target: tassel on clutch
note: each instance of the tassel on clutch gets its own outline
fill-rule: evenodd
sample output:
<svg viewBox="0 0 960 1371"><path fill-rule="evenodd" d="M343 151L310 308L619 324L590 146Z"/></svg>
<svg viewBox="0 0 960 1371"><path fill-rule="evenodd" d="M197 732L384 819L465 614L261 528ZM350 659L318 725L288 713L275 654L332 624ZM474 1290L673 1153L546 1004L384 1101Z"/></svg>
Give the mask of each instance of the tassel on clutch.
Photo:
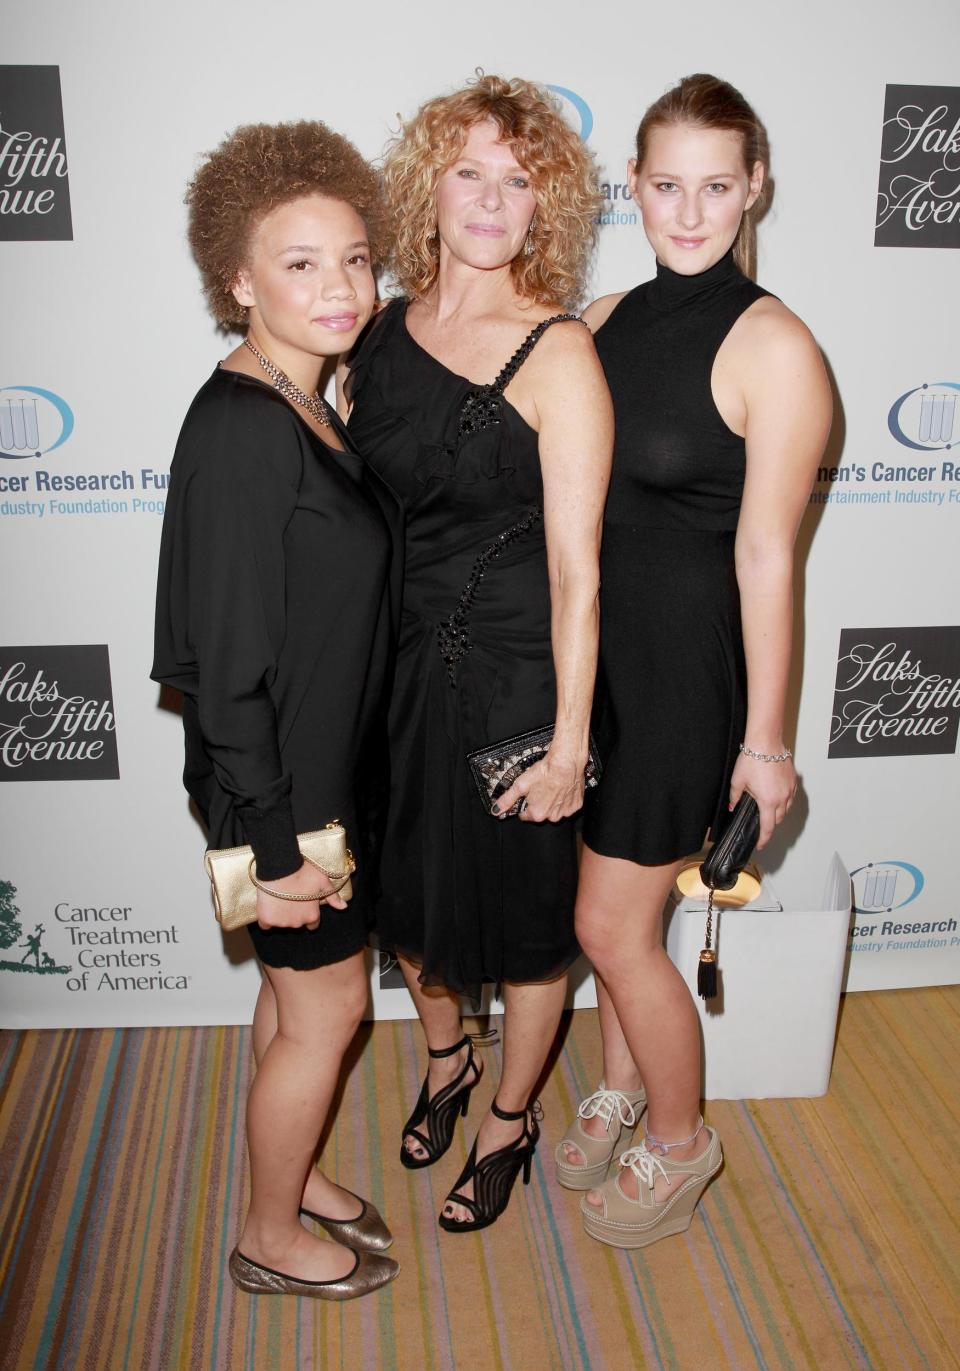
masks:
<svg viewBox="0 0 960 1371"><path fill-rule="evenodd" d="M759 808L753 796L744 791L724 832L707 855L700 867L700 878L709 891L706 921L705 944L699 955L698 970L698 995L707 1001L717 995L717 953L713 945L714 892L732 890L751 856L759 836Z"/></svg>

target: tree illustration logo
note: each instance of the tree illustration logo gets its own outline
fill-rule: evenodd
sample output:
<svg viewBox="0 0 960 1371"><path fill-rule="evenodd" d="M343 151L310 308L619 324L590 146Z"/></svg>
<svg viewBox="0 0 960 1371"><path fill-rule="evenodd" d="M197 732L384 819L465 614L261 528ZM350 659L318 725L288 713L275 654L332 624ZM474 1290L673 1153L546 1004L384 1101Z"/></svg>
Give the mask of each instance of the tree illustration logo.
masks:
<svg viewBox="0 0 960 1371"><path fill-rule="evenodd" d="M38 974L67 974L72 970L71 966L57 964L54 959L41 945L46 931L42 923L37 923L32 933L28 933L22 941L23 930L20 917L21 912L16 903L17 889L10 881L0 879L0 949L26 949L18 961L0 958L0 970Z"/></svg>

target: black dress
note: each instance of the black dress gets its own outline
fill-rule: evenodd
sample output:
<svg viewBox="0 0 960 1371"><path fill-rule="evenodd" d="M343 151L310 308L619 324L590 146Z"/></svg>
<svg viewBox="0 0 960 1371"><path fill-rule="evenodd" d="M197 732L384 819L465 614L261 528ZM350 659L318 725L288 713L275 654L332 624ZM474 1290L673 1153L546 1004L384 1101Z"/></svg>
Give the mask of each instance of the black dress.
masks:
<svg viewBox="0 0 960 1371"><path fill-rule="evenodd" d="M743 276L728 254L703 274L682 277L658 263L656 279L628 292L596 334L596 346L612 394L616 428L613 472L602 539L601 650L594 727L605 770L600 786L588 794L583 839L596 853L651 865L673 861L700 849L710 828L724 820L730 778L745 724L746 678L733 550L746 468L745 441L726 427L711 393L711 371L720 346L741 313L767 293Z"/></svg>
<svg viewBox="0 0 960 1371"><path fill-rule="evenodd" d="M404 502L406 523L402 619L389 719L391 782L377 918L379 942L421 965L423 983L441 984L477 999L483 982L544 981L562 973L579 954L572 925L576 880L575 820L540 824L495 819L484 811L464 759L469 751L553 721L556 705L538 437L500 393L548 325L538 325L492 385L480 388L449 370L414 341L405 324L406 303L398 299L376 318L350 360L351 433L368 461Z"/></svg>
<svg viewBox="0 0 960 1371"><path fill-rule="evenodd" d="M347 452L326 446L270 384L219 367L197 394L184 421L172 466L160 552L153 679L184 692L185 785L205 820L211 848L251 843L262 879L280 879L302 864L295 836L341 818L353 849L362 844L357 778L363 749L380 704L390 645L390 519L400 520L394 499L358 457L334 415ZM345 912L324 907L318 931L249 928L257 954L268 965L310 969L344 959L364 946L371 918L360 851L353 899Z"/></svg>

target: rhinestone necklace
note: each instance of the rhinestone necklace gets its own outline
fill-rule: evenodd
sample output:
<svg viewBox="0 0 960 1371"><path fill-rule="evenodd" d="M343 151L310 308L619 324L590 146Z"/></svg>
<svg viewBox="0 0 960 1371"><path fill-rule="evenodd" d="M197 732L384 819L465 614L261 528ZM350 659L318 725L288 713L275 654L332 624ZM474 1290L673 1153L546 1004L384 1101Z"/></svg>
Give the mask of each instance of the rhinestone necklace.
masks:
<svg viewBox="0 0 960 1371"><path fill-rule="evenodd" d="M245 346L251 351L278 391L287 398L292 400L303 408L322 426L330 426L331 422L327 406L317 390L311 397L294 383L281 368L261 353L248 337L244 339Z"/></svg>

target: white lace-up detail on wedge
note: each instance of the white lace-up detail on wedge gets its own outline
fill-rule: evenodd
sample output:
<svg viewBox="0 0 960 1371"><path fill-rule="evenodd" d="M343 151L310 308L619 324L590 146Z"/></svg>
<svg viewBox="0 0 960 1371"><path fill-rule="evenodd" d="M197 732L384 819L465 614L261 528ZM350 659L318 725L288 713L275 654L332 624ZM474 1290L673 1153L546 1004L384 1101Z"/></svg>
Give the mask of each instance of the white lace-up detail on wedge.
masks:
<svg viewBox="0 0 960 1371"><path fill-rule="evenodd" d="M619 1091L605 1089L601 1086L596 1092L581 1102L578 1108L579 1118L599 1117L608 1131L614 1114L617 1114L621 1127L634 1127L638 1120L637 1110L625 1094Z"/></svg>
<svg viewBox="0 0 960 1371"><path fill-rule="evenodd" d="M646 1246L666 1236L683 1232L688 1228L700 1195L722 1166L722 1152L718 1136L713 1128L703 1125L698 1131L706 1135L706 1145L699 1155L683 1160L672 1158L669 1150L684 1143L659 1143L651 1138L621 1154L619 1161L622 1170L630 1170L637 1179L639 1192L635 1198L625 1193L617 1175L598 1188L600 1205L591 1205L586 1195L580 1203L584 1229L589 1235L611 1246L629 1249ZM655 1187L660 1176L672 1187L662 1199L658 1198ZM648 1143L664 1149L659 1155Z"/></svg>
<svg viewBox="0 0 960 1371"><path fill-rule="evenodd" d="M669 1184L670 1177L666 1169L658 1157L648 1150L644 1143L623 1152L618 1160L621 1167L630 1169L640 1182L652 1192L658 1171Z"/></svg>
<svg viewBox="0 0 960 1371"><path fill-rule="evenodd" d="M601 1081L598 1089L579 1104L576 1118L555 1151L557 1181L566 1188L581 1191L590 1189L604 1180L613 1157L635 1128L646 1106L646 1095L642 1087L636 1092L609 1090ZM582 1121L598 1117L605 1128L603 1136L595 1137L584 1129ZM581 1165L570 1161L565 1153L568 1146L577 1148L583 1160Z"/></svg>

